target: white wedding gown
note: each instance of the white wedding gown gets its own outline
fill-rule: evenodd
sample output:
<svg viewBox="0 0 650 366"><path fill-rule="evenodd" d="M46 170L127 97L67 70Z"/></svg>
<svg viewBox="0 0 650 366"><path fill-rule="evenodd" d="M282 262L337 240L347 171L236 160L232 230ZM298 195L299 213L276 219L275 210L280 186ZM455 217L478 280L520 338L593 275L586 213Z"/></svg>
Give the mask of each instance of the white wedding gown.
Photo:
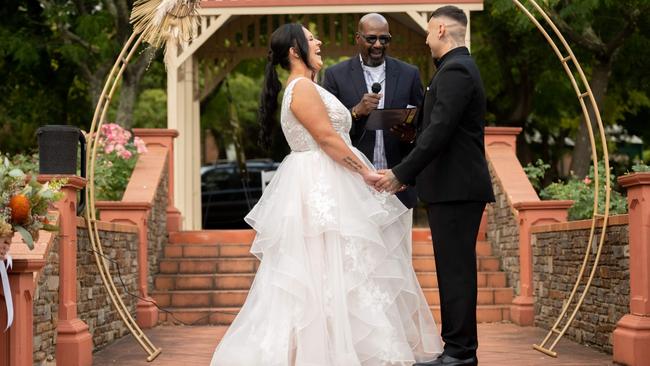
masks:
<svg viewBox="0 0 650 366"><path fill-rule="evenodd" d="M292 151L284 160L258 203L245 219L257 232L251 251L261 262L247 300L213 355L211 366L339 366L410 365L414 362L431 360L442 352L442 343L429 308L412 267L410 230L408 211L395 196L379 193L365 184L361 176L346 169L323 152L305 128L297 121L290 108L293 87L298 79L294 79L286 88L281 109L281 126ZM349 145L351 120L348 110L330 93L316 85L334 128ZM356 155L370 166L363 154L351 146Z"/></svg>

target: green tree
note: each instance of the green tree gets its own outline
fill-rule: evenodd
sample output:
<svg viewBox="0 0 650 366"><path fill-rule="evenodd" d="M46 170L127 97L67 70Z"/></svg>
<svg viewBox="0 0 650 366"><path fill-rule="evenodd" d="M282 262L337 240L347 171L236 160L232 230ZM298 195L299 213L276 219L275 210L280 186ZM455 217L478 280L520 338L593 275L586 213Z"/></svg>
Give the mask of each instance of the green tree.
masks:
<svg viewBox="0 0 650 366"><path fill-rule="evenodd" d="M95 0L71 1L57 0L7 0L0 3L0 15L4 19L0 26L0 91L4 97L0 99L0 145L5 152L16 153L36 148L35 132L39 126L47 124L66 124L88 129L95 106L105 79L125 39L131 32L128 19L132 1L118 0L113 1ZM165 71L159 56L152 60L153 50L140 51L127 69L109 114L109 121L117 121L127 127L134 125L163 127L165 123ZM142 110L134 114L135 103Z"/></svg>
<svg viewBox="0 0 650 366"><path fill-rule="evenodd" d="M54 34L62 43L60 51L65 59L75 65L79 74L87 88L92 106L96 105L99 98L107 75L121 49L131 34L132 30L129 19L133 1L125 0L89 0L79 1L57 0L40 0L44 11L46 24L52 29ZM127 128L131 128L133 121L133 110L135 106L141 81L148 66L152 61L155 54L155 49L142 46L144 50L136 54L125 71L121 82L115 122Z"/></svg>
<svg viewBox="0 0 650 366"><path fill-rule="evenodd" d="M583 53L589 66L590 84L597 104L602 107L601 115L606 115L611 112L606 110L607 104L604 100L611 95L607 92L610 86L615 63L630 61L619 58L621 51L630 43L641 27L646 28L649 21L650 2L646 0L547 0L552 18L568 39L576 44ZM576 138L576 145L573 153L572 164L572 169L578 177L583 177L587 175L591 158L591 150L588 131L586 123L581 123ZM592 127L596 129L596 121L594 110L589 110Z"/></svg>
<svg viewBox="0 0 650 366"><path fill-rule="evenodd" d="M0 24L0 105L0 144L2 151L12 153L35 147L35 132L40 124L73 124L78 125L83 118L74 112L85 101L79 94L79 85L75 83L75 68L65 61L57 51L57 41L50 30L45 24L44 10L36 0L27 1L7 0L0 5L0 16L3 20Z"/></svg>
<svg viewBox="0 0 650 366"><path fill-rule="evenodd" d="M523 138L519 139L518 153L524 164L541 158L555 168L561 165L563 155L572 150L563 144L567 137L574 138L576 145L572 152L572 168L577 176L584 177L590 167L590 152L587 131L575 93L558 59L531 22L513 4L511 0L494 0L485 2L485 11L473 14L472 32L472 46L483 75L488 98L488 121L493 124L522 127L529 138L535 136L539 144L532 145ZM648 112L648 76L644 66L650 56L649 21L648 13L650 2L638 0L574 0L570 1L551 0L540 3L548 10L574 50L586 74L600 107L606 124L617 123L624 125L633 133L650 138L650 126L647 122ZM559 171L553 168L551 176L545 178L546 183L555 178Z"/></svg>
<svg viewBox="0 0 650 366"><path fill-rule="evenodd" d="M550 48L542 40L534 25L514 6L511 0L493 0L485 3L485 8L483 12L473 14L472 29L472 51L481 70L488 100L488 122L494 125L503 126L522 127L524 132L518 140L518 155L524 164L540 158L548 162L557 162L566 150L563 139L574 131L577 123L575 116L577 102L572 96L571 86L560 64ZM540 145L538 150L526 140L526 136L539 136ZM549 182L559 173L555 169L545 182Z"/></svg>

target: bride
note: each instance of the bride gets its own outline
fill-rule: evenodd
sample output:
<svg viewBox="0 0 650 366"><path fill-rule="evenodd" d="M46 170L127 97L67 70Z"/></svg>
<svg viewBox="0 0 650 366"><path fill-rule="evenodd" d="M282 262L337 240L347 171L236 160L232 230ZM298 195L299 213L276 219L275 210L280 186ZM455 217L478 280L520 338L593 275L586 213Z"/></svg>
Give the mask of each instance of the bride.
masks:
<svg viewBox="0 0 650 366"><path fill-rule="evenodd" d="M275 67L279 65L290 72L281 105L281 127L292 151L284 160L258 203L245 219L258 232L250 251L262 260L247 300L213 355L211 366L304 366L405 365L435 359L442 351L442 344L431 313L412 267L410 241L411 227L405 224L406 209L396 197L376 191L369 186L381 178L360 151L352 147L348 133L352 123L350 113L336 98L312 81L322 66L320 52L321 42L300 24L285 24L272 33L259 114L262 141L268 145L281 87Z"/></svg>

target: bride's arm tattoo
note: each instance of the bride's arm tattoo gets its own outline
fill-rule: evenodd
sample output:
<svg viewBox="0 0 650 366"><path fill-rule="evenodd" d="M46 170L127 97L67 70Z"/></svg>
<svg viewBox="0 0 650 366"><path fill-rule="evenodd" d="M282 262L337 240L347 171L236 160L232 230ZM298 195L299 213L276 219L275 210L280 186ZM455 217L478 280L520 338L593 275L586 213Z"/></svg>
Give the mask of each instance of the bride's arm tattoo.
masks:
<svg viewBox="0 0 650 366"><path fill-rule="evenodd" d="M343 160L351 169L358 172L358 171L362 170L363 166L350 157L345 157Z"/></svg>

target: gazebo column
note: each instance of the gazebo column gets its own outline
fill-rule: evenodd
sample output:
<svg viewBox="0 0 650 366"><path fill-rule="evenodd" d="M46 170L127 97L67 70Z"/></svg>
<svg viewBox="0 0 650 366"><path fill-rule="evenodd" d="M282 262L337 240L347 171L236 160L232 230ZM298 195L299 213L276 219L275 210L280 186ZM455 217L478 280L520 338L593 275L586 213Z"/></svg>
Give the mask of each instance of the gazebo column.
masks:
<svg viewBox="0 0 650 366"><path fill-rule="evenodd" d="M182 225L182 230L196 230L201 229L201 216L200 155L200 103L197 92L198 74L197 56L193 55L180 65L172 61L168 67L167 74L168 84L167 82L168 128L177 130L180 136L175 140L174 157L175 166L174 175L174 201L183 218ZM175 54L175 50L169 49L170 53Z"/></svg>

